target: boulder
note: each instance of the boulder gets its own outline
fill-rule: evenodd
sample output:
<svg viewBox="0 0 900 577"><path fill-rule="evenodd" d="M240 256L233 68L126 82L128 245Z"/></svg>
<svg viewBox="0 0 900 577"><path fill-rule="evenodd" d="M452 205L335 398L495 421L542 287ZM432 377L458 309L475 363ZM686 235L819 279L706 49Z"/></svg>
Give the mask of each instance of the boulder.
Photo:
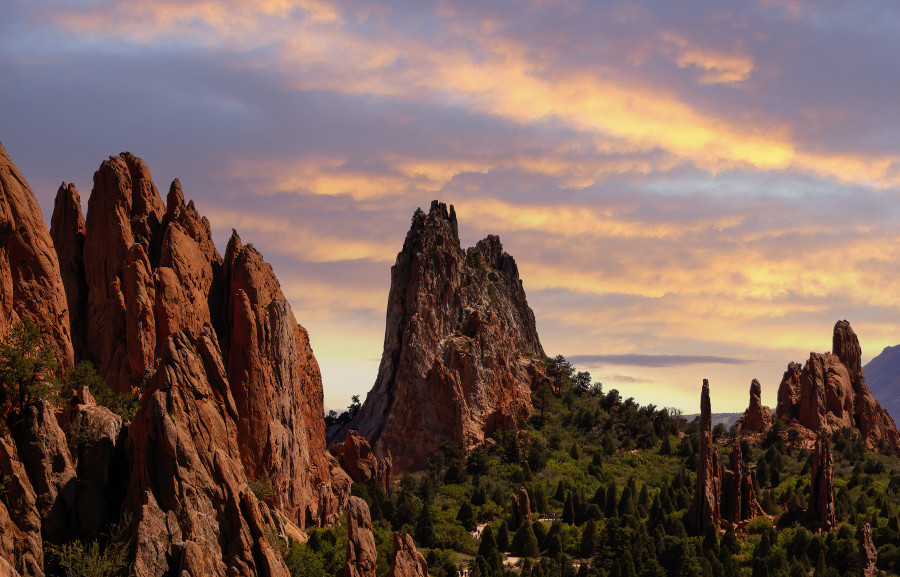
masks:
<svg viewBox="0 0 900 577"><path fill-rule="evenodd" d="M17 448L10 435L3 433L0 437L0 477L6 477L6 482L3 491L4 495L0 502L0 560L0 569L9 568L8 574L15 575L43 577L43 542L41 534L41 516L38 506L38 497L29 479L24 465L19 457Z"/></svg>
<svg viewBox="0 0 900 577"><path fill-rule="evenodd" d="M416 548L413 539L410 535L397 532L393 534L392 556L388 577L428 577L428 566L424 557Z"/></svg>
<svg viewBox="0 0 900 577"><path fill-rule="evenodd" d="M335 443L329 448L331 452L354 482L365 483L375 480L386 490L390 488L392 461L390 455L382 459L377 458L373 452L367 440L354 430L348 430L344 443Z"/></svg>

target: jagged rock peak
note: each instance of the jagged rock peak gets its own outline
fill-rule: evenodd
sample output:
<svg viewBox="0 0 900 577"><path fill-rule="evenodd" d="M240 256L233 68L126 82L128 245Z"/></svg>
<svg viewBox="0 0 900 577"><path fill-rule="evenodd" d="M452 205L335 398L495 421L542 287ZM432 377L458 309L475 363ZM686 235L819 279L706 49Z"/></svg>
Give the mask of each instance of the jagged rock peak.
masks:
<svg viewBox="0 0 900 577"><path fill-rule="evenodd" d="M861 350L858 339L847 321L840 321L835 324L833 335L833 353L811 353L805 367L795 363L790 363L779 387L776 415L787 425L799 428L802 436L811 440L821 430L832 432L845 427L858 429L867 446L871 449L887 447L900 454L900 434L893 419L873 397L866 384L861 364Z"/></svg>
<svg viewBox="0 0 900 577"><path fill-rule="evenodd" d="M723 472L723 468L719 454L712 442L711 424L712 416L708 380L704 379L701 393L700 440L700 448L697 467L697 479L693 501L687 513L686 524L688 530L698 535L704 534L709 527L718 529L721 517L720 512Z"/></svg>
<svg viewBox="0 0 900 577"><path fill-rule="evenodd" d="M380 459L375 456L368 441L355 430L348 430L344 443L335 443L330 446L330 450L342 467L354 482L366 483L375 479L385 490L389 490L391 481L392 460L390 456Z"/></svg>
<svg viewBox="0 0 900 577"><path fill-rule="evenodd" d="M51 237L35 197L26 181L0 143L0 338L4 337L17 322L26 318L37 326L54 347L61 374L74 364L74 356L70 328L69 307L57 257Z"/></svg>
<svg viewBox="0 0 900 577"><path fill-rule="evenodd" d="M349 428L355 428L370 441L377 456L392 455L395 473L414 470L425 465L429 456L442 444L471 448L499 428L513 428L531 414L531 385L542 375L544 354L516 265L496 236L489 236L465 252L460 248L456 212L452 206L434 200L428 213L417 209L391 274L383 355L376 382L359 413L351 423L329 430L329 442L341 442Z"/></svg>

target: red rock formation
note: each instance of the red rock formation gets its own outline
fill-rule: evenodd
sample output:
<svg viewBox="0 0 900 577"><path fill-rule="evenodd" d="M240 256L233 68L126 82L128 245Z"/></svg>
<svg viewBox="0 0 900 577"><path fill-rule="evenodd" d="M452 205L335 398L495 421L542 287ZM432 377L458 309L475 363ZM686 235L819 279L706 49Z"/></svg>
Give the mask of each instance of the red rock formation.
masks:
<svg viewBox="0 0 900 577"><path fill-rule="evenodd" d="M208 325L196 339L185 331L171 335L164 345L160 367L149 384L145 399L132 427L133 463L126 507L134 513L135 573L138 577L166 575L173 569L180 575L274 575L287 577L288 572L281 557L268 541L258 502L248 485L237 440L238 409L230 392L215 333Z"/></svg>
<svg viewBox="0 0 900 577"><path fill-rule="evenodd" d="M811 474L810 495L808 511L818 529L827 531L835 526L834 485L834 467L828 438L821 434L817 439L811 465Z"/></svg>
<svg viewBox="0 0 900 577"><path fill-rule="evenodd" d="M717 530L720 522L721 482L723 475L723 468L719 455L712 442L711 409L708 380L704 379L701 393L700 440L700 450L697 467L697 479L694 498L686 516L685 523L689 531L702 536L710 526Z"/></svg>
<svg viewBox="0 0 900 577"><path fill-rule="evenodd" d="M530 499L527 491L523 485L519 489L513 497L511 501L511 520L510 529L516 530L526 522L531 522Z"/></svg>
<svg viewBox="0 0 900 577"><path fill-rule="evenodd" d="M85 222L82 213L80 196L74 185L63 183L58 190L55 202L50 231L55 251L58 257L70 317L71 337L76 362L88 357L85 339L86 319L82 316L86 310L87 287L86 283L83 256Z"/></svg>
<svg viewBox="0 0 900 577"><path fill-rule="evenodd" d="M344 571L344 577L375 577L377 551L372 530L370 512L368 506L364 500L354 496L350 498L347 513L348 519L347 528L348 532L347 559Z"/></svg>
<svg viewBox="0 0 900 577"><path fill-rule="evenodd" d="M37 496L37 503L41 518L41 528L43 539L52 543L61 543L69 538L73 533L76 481L76 473L69 449L66 437L59 425L53 408L47 400L27 407L24 419L24 426L19 444L19 454Z"/></svg>
<svg viewBox="0 0 900 577"><path fill-rule="evenodd" d="M87 387L81 387L72 397L66 407L63 421L77 476L75 505L76 533L79 538L90 541L98 538L107 527L118 521L128 477L126 449L127 430L122 418L105 407L96 405Z"/></svg>
<svg viewBox="0 0 900 577"><path fill-rule="evenodd" d="M368 441L354 430L348 430L345 442L331 445L330 450L337 460L353 481L360 483L366 483L375 479L384 489L389 489L391 482L391 473L392 461L389 455L384 459L378 459L372 451Z"/></svg>
<svg viewBox="0 0 900 577"><path fill-rule="evenodd" d="M870 525L867 523L859 530L858 537L858 557L859 573L860 577L871 577L877 573L877 550L874 544Z"/></svg>
<svg viewBox="0 0 900 577"><path fill-rule="evenodd" d="M208 325L214 326L221 357L211 364L221 364L235 402L237 443L246 473L250 478L266 478L273 486L272 506L298 526L336 521L349 495L349 481L325 451L321 376L305 330L298 325L270 267L252 246L245 247L235 232L223 260L214 247L208 220L200 216L192 201L186 204L180 182L173 181L164 206L144 162L126 152L103 163L95 175L87 218L84 224L83 281L87 294L78 315L87 319L87 355L98 364L100 374L116 391L138 390L154 374L169 336L184 331L196 340ZM53 231L58 239L79 238L78 202L69 186L58 193ZM64 269L67 286L79 286L77 265ZM63 262L77 262L77 255L66 255Z"/></svg>
<svg viewBox="0 0 900 577"><path fill-rule="evenodd" d="M63 374L72 365L74 357L70 332L68 305L56 253L40 209L27 183L0 144L0 339L4 338L12 326L25 317L38 326L54 347Z"/></svg>
<svg viewBox="0 0 900 577"><path fill-rule="evenodd" d="M731 445L730 468L725 470L722 485L722 501L720 505L721 518L734 524L739 524L765 514L758 500L755 488L755 469L748 467L743 461L739 442L735 439Z"/></svg>
<svg viewBox="0 0 900 577"><path fill-rule="evenodd" d="M824 431L833 432L844 427L857 428L869 448L874 449L887 446L900 453L900 434L893 419L872 396L866 385L861 363L861 352L858 340L847 321L839 321L835 326L833 336L833 354L827 353L823 354L811 353L808 362L802 369L795 362L789 365L779 388L779 402L776 412L779 418L788 425L796 425L814 432Z"/></svg>
<svg viewBox="0 0 900 577"><path fill-rule="evenodd" d="M388 577L428 577L428 565L423 555L416 549L415 544L411 536L407 534L401 534L396 531L393 535L392 557Z"/></svg>
<svg viewBox="0 0 900 577"><path fill-rule="evenodd" d="M417 211L391 274L383 355L376 382L359 413L349 425L328 432L331 443L344 437L347 428L356 428L370 441L377 456L392 455L395 473L420 468L441 444L470 448L500 428L512 428L531 414L531 387L543 376L543 353L514 259L504 252L497 236L489 236L465 252L459 246L457 222L453 207L434 201L428 214Z"/></svg>
<svg viewBox="0 0 900 577"><path fill-rule="evenodd" d="M772 424L772 412L769 408L762 405L761 398L761 385L757 379L753 379L751 383L750 392L750 398L748 408L735 424L734 430L741 432L762 432L768 429Z"/></svg>
<svg viewBox="0 0 900 577"><path fill-rule="evenodd" d="M43 542L41 536L41 519L37 501L37 496L29 480L24 465L21 461L15 444L7 434L0 437L0 477L7 477L4 488L4 498L0 500L0 558L9 568L7 574L43 577ZM1 563L0 569L6 569Z"/></svg>

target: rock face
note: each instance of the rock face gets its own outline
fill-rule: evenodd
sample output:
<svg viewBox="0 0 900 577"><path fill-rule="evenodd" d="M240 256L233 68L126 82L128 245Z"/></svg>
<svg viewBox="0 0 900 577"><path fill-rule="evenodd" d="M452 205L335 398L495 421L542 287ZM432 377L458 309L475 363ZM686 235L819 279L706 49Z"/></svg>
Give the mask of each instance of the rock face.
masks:
<svg viewBox="0 0 900 577"><path fill-rule="evenodd" d="M374 537L372 532L370 512L366 502L357 497L351 497L347 511L348 519L348 532L347 559L344 571L344 577L376 577L376 559L377 555Z"/></svg>
<svg viewBox="0 0 900 577"><path fill-rule="evenodd" d="M859 530L858 537L859 576L863 577L871 577L877 573L877 550L874 544L870 525L867 523Z"/></svg>
<svg viewBox="0 0 900 577"><path fill-rule="evenodd" d="M755 468L748 467L743 460L739 442L735 439L731 445L730 469L725 469L722 484L722 499L720 510L722 519L738 525L757 517L765 514L758 500L755 488L756 484Z"/></svg>
<svg viewBox="0 0 900 577"><path fill-rule="evenodd" d="M0 558L8 567L10 575L36 576L43 577L43 544L41 536L41 520L37 496L18 453L17 447L9 435L0 435L0 476L8 477L4 498L0 500ZM0 569L5 569L1 562Z"/></svg>
<svg viewBox="0 0 900 577"><path fill-rule="evenodd" d="M354 482L365 483L375 480L385 489L389 489L391 482L392 459L389 455L383 459L378 459L373 452L367 440L354 430L349 430L344 442L331 445L330 450L343 468Z"/></svg>
<svg viewBox="0 0 900 577"><path fill-rule="evenodd" d="M76 360L87 358L87 346L85 341L86 319L81 316L86 310L87 287L84 276L85 272L83 257L85 222L82 212L80 195L74 185L62 183L57 193L51 223L50 231L53 244L58 260L69 311L72 343Z"/></svg>
<svg viewBox="0 0 900 577"><path fill-rule="evenodd" d="M752 380L750 390L750 398L748 408L735 424L734 430L742 432L761 432L767 430L772 424L772 410L762 405L761 398L761 385L757 379Z"/></svg>
<svg viewBox="0 0 900 577"><path fill-rule="evenodd" d="M700 437L700 450L697 467L697 481L693 501L687 513L686 524L687 528L695 534L703 535L710 526L718 530L720 521L721 483L723 476L723 467L719 455L712 442L711 409L708 380L704 379L701 396Z"/></svg>
<svg viewBox="0 0 900 577"><path fill-rule="evenodd" d="M415 544L411 536L407 534L401 534L397 531L393 535L392 558L388 577L428 577L428 568L427 563L423 555L416 549Z"/></svg>
<svg viewBox="0 0 900 577"><path fill-rule="evenodd" d="M124 425L123 419L105 407L97 405L85 386L73 395L65 409L63 424L74 463L77 476L75 495L76 519L75 534L87 541L96 540L106 528L117 522L127 487L128 474L126 445L128 430Z"/></svg>
<svg viewBox="0 0 900 577"><path fill-rule="evenodd" d="M67 299L56 253L40 209L33 194L25 180L0 143L0 339L4 338L9 331L19 320L27 318L37 326L54 347L63 374L72 365L74 357L72 346Z"/></svg>
<svg viewBox="0 0 900 577"><path fill-rule="evenodd" d="M377 456L392 455L395 473L419 469L441 444L470 448L499 428L512 428L531 415L531 387L543 376L543 352L514 259L504 252L497 236L489 236L465 252L459 247L457 218L454 209L434 200L428 214L418 210L391 273L383 356L375 384L358 414L348 425L329 431L329 442L340 440L348 428L355 428L370 441Z"/></svg>
<svg viewBox="0 0 900 577"><path fill-rule="evenodd" d="M861 364L861 351L858 339L847 321L840 321L834 326L832 353L811 353L807 365L801 368L798 363L790 363L779 388L777 416L788 425L796 425L817 433L822 430L832 432L844 427L857 428L869 448L876 449L886 445L900 454L900 434L893 419L874 398L867 387Z"/></svg>
<svg viewBox="0 0 900 577"><path fill-rule="evenodd" d="M288 576L288 572L281 557L268 541L259 503L249 487L237 441L238 412L228 384L214 332L208 326L196 339L185 330L174 334L166 340L160 367L149 384L144 401L132 427L134 454L126 507L134 513L136 553L134 571L137 576L161 576L173 569L180 575L219 575L242 574Z"/></svg>
<svg viewBox="0 0 900 577"><path fill-rule="evenodd" d="M524 486L521 486L511 501L511 522L510 529L516 530L526 522L531 522L531 518L530 501L528 493Z"/></svg>
<svg viewBox="0 0 900 577"><path fill-rule="evenodd" d="M834 466L828 439L822 434L817 439L812 459L809 508L808 512L813 519L816 528L826 531L835 526L834 483Z"/></svg>
<svg viewBox="0 0 900 577"><path fill-rule="evenodd" d="M271 505L298 527L336 521L348 497L349 481L325 449L321 376L305 330L298 325L270 266L252 246L244 246L236 232L232 235L223 259L213 244L208 220L200 215L192 202L186 203L179 180L172 182L164 204L144 162L127 152L103 162L95 175L86 219L82 219L76 191L70 185L59 188L52 222L66 285L79 293L71 298L75 319L85 319L83 356L98 365L100 374L112 388L122 392L141 389L152 379L165 359L170 363L182 358L171 356L170 337L183 332L180 342L216 342L202 349L212 356L202 367L207 381L222 381L233 399L235 440L247 478L265 478L272 486Z"/></svg>

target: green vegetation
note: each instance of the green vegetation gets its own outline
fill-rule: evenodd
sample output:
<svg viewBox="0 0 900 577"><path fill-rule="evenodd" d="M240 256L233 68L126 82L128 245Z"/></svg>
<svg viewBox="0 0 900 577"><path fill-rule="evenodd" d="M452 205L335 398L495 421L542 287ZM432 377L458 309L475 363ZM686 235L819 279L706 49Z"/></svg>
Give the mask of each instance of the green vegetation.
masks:
<svg viewBox="0 0 900 577"><path fill-rule="evenodd" d="M82 386L87 386L97 404L108 408L113 412L121 416L124 420L132 422L140 406L140 400L137 395L130 393L117 393L107 386L105 382L97 373L93 364L88 361L80 361L70 372L67 382L67 389L76 390Z"/></svg>
<svg viewBox="0 0 900 577"><path fill-rule="evenodd" d="M869 522L879 554L878 567L887 574L900 574L900 458L866 451L857 435L846 429L831 438L835 463L837 528L817 535L801 525L808 498L811 450L801 448L800 439L776 422L757 448L741 441L744 462L756 466L760 502L770 515L750 522L744 529L690 536L682 521L693 496L699 439L696 423L687 423L677 411L639 405L614 389L604 394L602 386L559 356L546 361L548 381L534 392L535 414L520 432L497 431L491 441L464 455L458 448L442 447L425 471L404 475L388 492L375 485L354 485L353 491L370 505L379 552L379 576L386 574L390 531L410 532L427 559L432 577L456 576L457 569L467 565L472 576L485 577L516 573L528 577L649 576L849 576L857 574L857 529ZM343 566L343 551L312 544L293 544L291 554L332 575ZM510 502L520 484L529 491L533 522L510 532ZM722 427L715 432L726 463L732 438ZM472 525L485 527L478 539Z"/></svg>
<svg viewBox="0 0 900 577"><path fill-rule="evenodd" d="M0 343L0 418L5 423L11 415L20 415L29 404L49 397L56 384L54 373L58 367L53 348L42 340L40 329L29 320L25 319L13 326L4 343Z"/></svg>

